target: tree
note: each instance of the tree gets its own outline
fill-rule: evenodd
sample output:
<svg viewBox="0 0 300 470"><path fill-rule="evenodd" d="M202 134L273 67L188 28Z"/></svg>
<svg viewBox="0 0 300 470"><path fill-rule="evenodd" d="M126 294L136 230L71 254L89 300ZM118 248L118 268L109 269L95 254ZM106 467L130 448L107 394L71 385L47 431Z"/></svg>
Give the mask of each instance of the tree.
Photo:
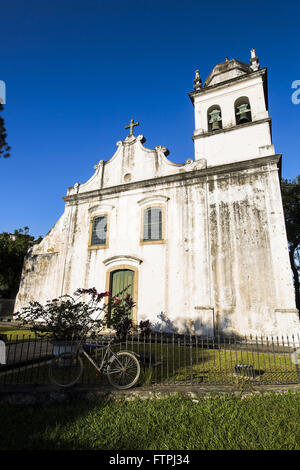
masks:
<svg viewBox="0 0 300 470"><path fill-rule="evenodd" d="M7 136L6 131L4 120L0 115L0 157L2 157L6 158L10 157L10 146L7 144L6 139ZM0 102L0 112L4 110L4 108L2 104Z"/></svg>
<svg viewBox="0 0 300 470"><path fill-rule="evenodd" d="M28 233L29 229L28 227L24 227L24 229L15 230L13 234L12 233L4 232L0 234L0 297L9 298L14 299L18 291L20 282L24 259L30 247L35 244L41 241L42 237L36 239Z"/></svg>
<svg viewBox="0 0 300 470"><path fill-rule="evenodd" d="M297 308L300 312L300 293L299 289L300 259L300 174L294 180L281 179L281 185L282 197L288 243L291 267L293 274L295 291L296 305Z"/></svg>

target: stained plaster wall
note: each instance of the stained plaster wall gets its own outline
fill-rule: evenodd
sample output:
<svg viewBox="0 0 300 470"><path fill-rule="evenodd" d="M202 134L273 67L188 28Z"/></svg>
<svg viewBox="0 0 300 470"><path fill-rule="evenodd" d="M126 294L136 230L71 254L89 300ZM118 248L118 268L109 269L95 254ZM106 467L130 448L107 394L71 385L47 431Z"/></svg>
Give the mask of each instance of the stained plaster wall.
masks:
<svg viewBox="0 0 300 470"><path fill-rule="evenodd" d="M109 169L109 161L105 163L101 178L93 177L88 184L69 189L64 214L56 225L38 246L34 246L25 263L16 309L35 298L43 302L62 294L74 292L78 287L96 287L100 292L107 289L107 270L123 265L138 269L137 303L138 321L149 318L157 327L208 334L217 329L238 334L291 334L298 327L288 255L278 176L278 158L245 166L224 165L213 170L201 169L178 171L191 164L179 166L172 177L163 175L147 180L147 185L132 172L140 166L133 161L139 159L141 171L152 165L156 154L152 151L152 162L138 140L122 144L124 152L118 152L118 159L128 159L124 172L130 168L135 182L113 186L102 184L116 173L114 166ZM141 244L142 210L150 201L161 203L165 209L165 229L164 244ZM91 216L104 212L109 215L108 247L104 249L89 249L89 230ZM158 317L162 311L166 321L162 324Z"/></svg>

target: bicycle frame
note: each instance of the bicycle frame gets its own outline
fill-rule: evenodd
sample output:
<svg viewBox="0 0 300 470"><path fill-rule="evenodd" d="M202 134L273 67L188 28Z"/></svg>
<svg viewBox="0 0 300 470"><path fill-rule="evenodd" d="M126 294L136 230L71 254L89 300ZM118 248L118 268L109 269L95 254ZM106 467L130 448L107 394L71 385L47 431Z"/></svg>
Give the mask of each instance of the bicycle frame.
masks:
<svg viewBox="0 0 300 470"><path fill-rule="evenodd" d="M88 346L93 346L96 348L101 349L105 349L105 352L100 365L97 364L85 350L84 350L82 346L78 352L77 353L82 354L86 357L99 373L103 373L103 374L107 373L107 369L104 368L105 365L110 358L113 357L116 359L120 366L121 367L123 367L122 363L119 360L116 354L112 351L111 346L112 341L111 341L105 346L97 344L93 345L94 344L84 343ZM110 371L111 374L114 371Z"/></svg>

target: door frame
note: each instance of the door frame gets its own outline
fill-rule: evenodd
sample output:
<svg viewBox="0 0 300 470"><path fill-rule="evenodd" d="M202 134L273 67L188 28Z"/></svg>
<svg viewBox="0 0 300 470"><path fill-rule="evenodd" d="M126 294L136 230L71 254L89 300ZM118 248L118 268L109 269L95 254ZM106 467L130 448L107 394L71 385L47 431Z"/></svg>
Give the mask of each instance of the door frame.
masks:
<svg viewBox="0 0 300 470"><path fill-rule="evenodd" d="M133 299L136 305L133 307L132 314L132 322L135 327L137 324L137 319L138 297L138 269L135 267L131 265L123 264L119 264L121 265L115 265L109 268L106 272L106 286L105 290L109 292L110 286L110 277L112 272L120 270L129 270L133 271L134 275L133 276Z"/></svg>

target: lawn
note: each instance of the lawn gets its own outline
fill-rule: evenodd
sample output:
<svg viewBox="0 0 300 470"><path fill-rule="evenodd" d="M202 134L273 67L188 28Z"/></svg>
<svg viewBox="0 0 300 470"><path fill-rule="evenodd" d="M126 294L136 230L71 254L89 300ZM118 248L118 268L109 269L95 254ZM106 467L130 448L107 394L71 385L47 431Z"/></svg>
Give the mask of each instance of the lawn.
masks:
<svg viewBox="0 0 300 470"><path fill-rule="evenodd" d="M93 402L77 402L70 404L50 404L46 406L16 405L0 404L0 450L34 449L53 450L65 449L72 450L201 450L271 449L300 450L300 394L284 394L256 395L248 397L228 395L224 397L217 396L208 398L191 399L177 395L160 399L144 400L136 399L128 401L122 399L113 401L104 398Z"/></svg>
<svg viewBox="0 0 300 470"><path fill-rule="evenodd" d="M0 326L0 334L4 334L6 335L8 340L11 341L15 341L16 339L21 340L33 339L37 337L37 336L34 332L29 329L25 329L13 327L4 326Z"/></svg>
<svg viewBox="0 0 300 470"><path fill-rule="evenodd" d="M178 346L174 344L139 345L138 349L136 345L128 343L128 349L144 354L151 354L155 359L157 366L151 368L149 372L145 376L145 380L157 383L165 382L170 383L231 383L235 382L237 378L234 367L236 363L247 364L253 365L256 383L297 383L298 379L296 365L292 362L290 353L274 353L270 352L256 351L249 346L248 351L235 349L231 349L229 345L215 349L205 348L198 348L186 346Z"/></svg>

